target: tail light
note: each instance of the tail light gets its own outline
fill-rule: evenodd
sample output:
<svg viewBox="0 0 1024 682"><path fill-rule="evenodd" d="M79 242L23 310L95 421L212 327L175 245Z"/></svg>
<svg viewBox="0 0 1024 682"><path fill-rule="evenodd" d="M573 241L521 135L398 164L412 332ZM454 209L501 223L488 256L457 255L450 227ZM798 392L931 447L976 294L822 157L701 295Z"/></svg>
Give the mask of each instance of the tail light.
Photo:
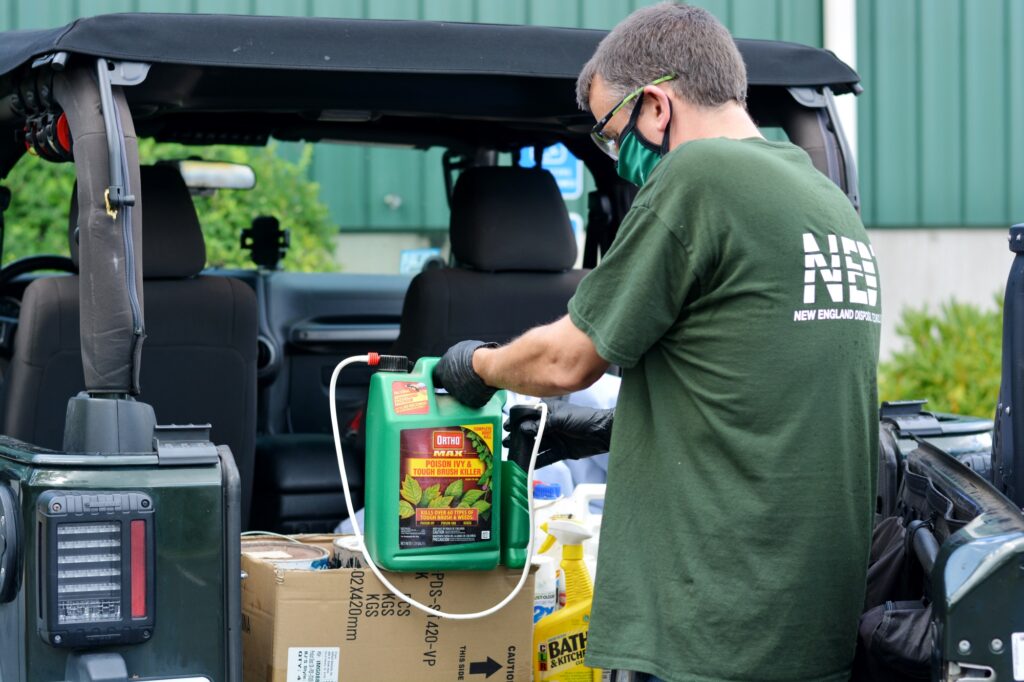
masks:
<svg viewBox="0 0 1024 682"><path fill-rule="evenodd" d="M150 639L155 621L154 606L154 504L149 496L141 492L102 492L48 491L40 496L37 508L39 561L39 630L41 637L51 645L63 647L82 647L141 642Z"/></svg>

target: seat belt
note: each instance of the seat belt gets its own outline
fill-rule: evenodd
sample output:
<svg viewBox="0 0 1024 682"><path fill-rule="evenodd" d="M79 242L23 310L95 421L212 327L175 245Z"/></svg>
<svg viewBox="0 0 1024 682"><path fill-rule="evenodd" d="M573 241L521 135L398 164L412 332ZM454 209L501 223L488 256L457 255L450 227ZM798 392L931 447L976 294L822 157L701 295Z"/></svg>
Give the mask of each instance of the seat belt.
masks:
<svg viewBox="0 0 1024 682"><path fill-rule="evenodd" d="M0 262L2 262L3 250L3 245L5 234L5 222L4 217L5 211L9 208L11 200L11 193L10 189L4 186L0 186Z"/></svg>

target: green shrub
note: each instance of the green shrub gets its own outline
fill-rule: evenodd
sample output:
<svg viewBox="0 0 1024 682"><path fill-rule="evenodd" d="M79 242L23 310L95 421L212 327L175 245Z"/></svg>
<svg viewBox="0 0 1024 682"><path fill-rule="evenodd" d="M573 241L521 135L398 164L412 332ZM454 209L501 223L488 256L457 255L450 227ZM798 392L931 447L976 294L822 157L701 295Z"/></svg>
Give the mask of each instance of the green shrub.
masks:
<svg viewBox="0 0 1024 682"><path fill-rule="evenodd" d="M991 418L997 405L1000 382L1002 327L1002 298L997 296L993 310L953 300L941 305L937 314L932 314L928 307L905 309L896 330L904 342L903 348L879 367L879 392L882 400L927 399L930 410Z"/></svg>
<svg viewBox="0 0 1024 682"><path fill-rule="evenodd" d="M70 198L75 179L74 166L69 163L58 164L45 161L37 157L25 155L2 183L12 191L12 204L5 213L5 227L3 239L3 264L26 256L44 254L69 255L68 238L68 215Z"/></svg>
<svg viewBox="0 0 1024 682"><path fill-rule="evenodd" d="M194 196L207 246L207 262L210 267L251 268L250 252L239 249L240 233L258 215L274 215L291 234L291 248L280 267L297 271L328 271L337 269L333 255L334 240L337 230L330 220L327 207L319 200L319 185L308 178L312 158L312 146L303 146L295 162L280 157L273 143L264 148L228 146L192 147L141 140L140 157L143 163L194 156L210 160L244 163L253 167L258 183L253 190L221 190L208 197ZM69 200L74 181L74 165L50 163L35 157L24 157L3 182L13 193L12 205L6 213L3 263L26 256L45 253L68 254L67 229Z"/></svg>

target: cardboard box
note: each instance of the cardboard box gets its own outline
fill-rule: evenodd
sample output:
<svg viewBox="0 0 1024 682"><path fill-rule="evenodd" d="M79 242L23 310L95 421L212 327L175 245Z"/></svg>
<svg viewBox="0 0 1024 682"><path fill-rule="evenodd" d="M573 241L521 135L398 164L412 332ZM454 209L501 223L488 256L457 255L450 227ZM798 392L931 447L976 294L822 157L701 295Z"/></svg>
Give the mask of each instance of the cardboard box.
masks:
<svg viewBox="0 0 1024 682"><path fill-rule="evenodd" d="M368 569L280 570L271 563L242 555L242 567L247 576L242 582L244 682L528 682L531 678L534 578L531 574L518 597L499 612L481 620L455 621L426 615L390 593ZM521 571L501 568L490 572L388 573L388 577L401 591L422 602L453 613L479 611L498 603L516 586ZM328 547L334 536L304 536L299 540Z"/></svg>

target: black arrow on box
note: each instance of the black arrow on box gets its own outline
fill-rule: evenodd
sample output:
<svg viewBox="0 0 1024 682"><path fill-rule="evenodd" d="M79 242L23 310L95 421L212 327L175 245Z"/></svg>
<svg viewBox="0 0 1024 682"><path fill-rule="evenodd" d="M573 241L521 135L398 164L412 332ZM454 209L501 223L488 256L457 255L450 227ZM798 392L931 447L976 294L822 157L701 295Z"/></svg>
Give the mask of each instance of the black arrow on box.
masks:
<svg viewBox="0 0 1024 682"><path fill-rule="evenodd" d="M484 675L488 678L501 669L501 665L488 656L487 661L479 662L471 662L469 671L471 675Z"/></svg>

